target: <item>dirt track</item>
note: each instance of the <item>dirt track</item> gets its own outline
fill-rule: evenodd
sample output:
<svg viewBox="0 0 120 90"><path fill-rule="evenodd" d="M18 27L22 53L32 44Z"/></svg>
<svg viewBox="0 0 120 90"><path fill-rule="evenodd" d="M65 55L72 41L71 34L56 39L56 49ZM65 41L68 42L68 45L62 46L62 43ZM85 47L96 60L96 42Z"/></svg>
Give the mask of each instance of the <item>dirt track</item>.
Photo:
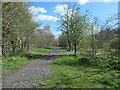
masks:
<svg viewBox="0 0 120 90"><path fill-rule="evenodd" d="M66 50L57 49L59 48L54 48L54 49L50 51L45 55L38 59L31 61L29 65L25 66L21 69L15 72L10 75L3 76L2 81L2 87L5 88L33 88L37 85L39 80L44 80L45 77L47 77L47 75L49 72L51 65L51 64L56 57L57 57L59 52L63 52Z"/></svg>

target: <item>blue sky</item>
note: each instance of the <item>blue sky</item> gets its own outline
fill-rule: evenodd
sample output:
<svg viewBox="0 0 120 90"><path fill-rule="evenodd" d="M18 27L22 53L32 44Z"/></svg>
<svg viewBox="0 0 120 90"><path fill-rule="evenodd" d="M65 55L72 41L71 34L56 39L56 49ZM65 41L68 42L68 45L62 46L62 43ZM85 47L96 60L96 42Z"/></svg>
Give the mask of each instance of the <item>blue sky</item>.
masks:
<svg viewBox="0 0 120 90"><path fill-rule="evenodd" d="M62 11L61 5L63 5L63 3L57 2L33 2L35 3L30 3L28 4L29 8L31 11L31 12L33 15L34 20L38 23L39 23L43 24L39 27L41 28L46 25L51 25L51 32L55 35L56 39L60 34L61 32L57 29L59 24L56 20L58 19L58 16L57 12L58 14L61 9ZM89 9L89 12L90 10L92 16L94 17L94 16L99 18L100 20L100 24L104 24L102 23L108 18L112 16L118 12L118 3L116 2L87 2L89 3L85 3L81 5L81 8L82 12L86 12L84 11Z"/></svg>

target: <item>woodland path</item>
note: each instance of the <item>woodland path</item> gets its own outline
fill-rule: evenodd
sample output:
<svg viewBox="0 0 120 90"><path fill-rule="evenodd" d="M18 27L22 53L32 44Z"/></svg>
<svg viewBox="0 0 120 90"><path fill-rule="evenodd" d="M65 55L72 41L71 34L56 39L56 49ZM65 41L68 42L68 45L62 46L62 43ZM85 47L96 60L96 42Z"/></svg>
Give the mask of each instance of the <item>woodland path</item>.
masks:
<svg viewBox="0 0 120 90"><path fill-rule="evenodd" d="M47 78L47 74L48 74L52 63L58 55L59 52L67 52L64 50L62 50L58 48L55 48L51 50L46 54L40 58L37 59L30 62L30 63L19 70L12 73L13 74L7 75L2 77L2 87L5 88L33 88L37 85L38 85L39 80L45 81L44 80L46 76Z"/></svg>

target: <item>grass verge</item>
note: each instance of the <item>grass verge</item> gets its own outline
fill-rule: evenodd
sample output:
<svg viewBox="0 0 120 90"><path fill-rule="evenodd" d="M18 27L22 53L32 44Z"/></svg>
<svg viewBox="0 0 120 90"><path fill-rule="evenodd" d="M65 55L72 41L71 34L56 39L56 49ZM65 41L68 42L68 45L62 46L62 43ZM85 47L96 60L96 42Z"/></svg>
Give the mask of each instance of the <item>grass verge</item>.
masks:
<svg viewBox="0 0 120 90"><path fill-rule="evenodd" d="M4 74L4 70L12 70L13 71L19 69L23 66L24 66L30 62L30 61L40 57L49 51L51 49L47 49L40 48L36 49L26 54L24 54L17 56L13 56L3 57L3 61L2 64L3 62L2 66L3 70L3 74Z"/></svg>
<svg viewBox="0 0 120 90"><path fill-rule="evenodd" d="M119 86L118 80L119 74L118 75L119 71L117 69L113 69L112 66L110 68L109 60L103 61L104 60L99 60L98 64L96 61L91 60L91 58L83 56L76 56L76 57L69 53L61 53L59 58L55 61L54 62L51 71L48 76L49 76L46 80L45 82L39 82L40 86L47 88L118 88ZM37 86L38 88L40 87L38 86Z"/></svg>

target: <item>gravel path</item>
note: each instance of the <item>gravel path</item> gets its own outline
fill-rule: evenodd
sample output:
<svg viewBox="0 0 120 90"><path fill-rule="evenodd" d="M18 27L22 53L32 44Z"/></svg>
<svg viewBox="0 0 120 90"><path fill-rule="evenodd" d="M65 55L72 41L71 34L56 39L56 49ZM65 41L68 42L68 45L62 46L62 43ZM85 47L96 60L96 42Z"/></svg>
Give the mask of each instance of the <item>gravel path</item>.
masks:
<svg viewBox="0 0 120 90"><path fill-rule="evenodd" d="M10 75L4 76L2 78L2 87L5 88L33 88L38 84L38 80L44 80L44 79L47 75L49 72L51 65L51 64L56 57L57 57L59 52L65 52L65 50L61 50L57 48L54 48L54 49L50 51L45 55L43 56L39 59L34 60L29 63L31 64L29 64L26 66L25 66L21 69L15 72Z"/></svg>

